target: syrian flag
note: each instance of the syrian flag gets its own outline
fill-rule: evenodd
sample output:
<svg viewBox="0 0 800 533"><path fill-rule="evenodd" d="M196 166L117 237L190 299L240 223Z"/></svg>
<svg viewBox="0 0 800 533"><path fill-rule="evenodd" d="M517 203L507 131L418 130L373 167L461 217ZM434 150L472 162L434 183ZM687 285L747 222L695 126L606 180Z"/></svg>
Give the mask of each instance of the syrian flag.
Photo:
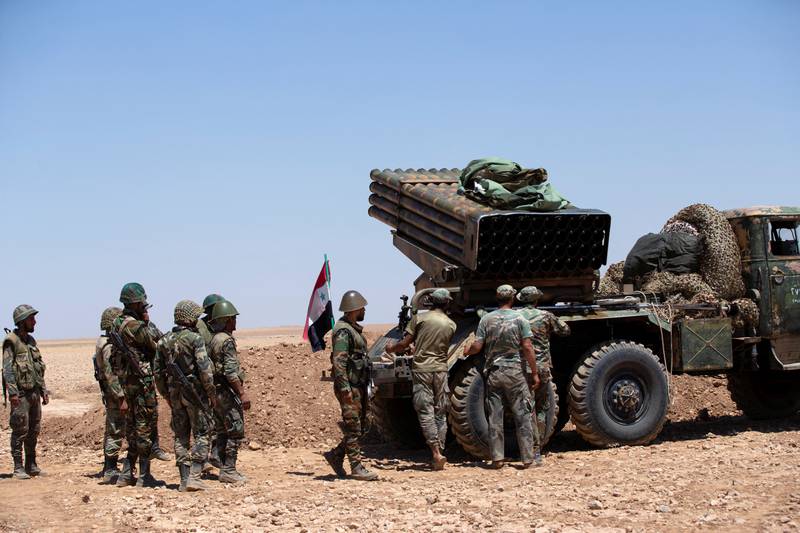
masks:
<svg viewBox="0 0 800 533"><path fill-rule="evenodd" d="M307 315L303 334L303 338L310 342L313 353L325 349L324 335L332 329L334 319L332 305L330 298L330 274L328 261L326 256L325 261L316 281L312 293L308 306Z"/></svg>

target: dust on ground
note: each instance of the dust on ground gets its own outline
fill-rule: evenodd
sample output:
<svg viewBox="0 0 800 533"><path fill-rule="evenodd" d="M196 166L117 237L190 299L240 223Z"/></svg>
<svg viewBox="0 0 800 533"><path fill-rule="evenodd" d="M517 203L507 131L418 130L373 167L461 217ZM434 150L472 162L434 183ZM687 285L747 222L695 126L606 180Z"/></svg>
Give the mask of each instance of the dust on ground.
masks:
<svg viewBox="0 0 800 533"><path fill-rule="evenodd" d="M202 493L177 493L177 468L170 462L153 462L154 475L168 484L162 489L119 488L103 485L92 475L100 470L103 413L91 367L94 340L40 342L48 368L48 385L53 391L53 404L44 407L43 432L39 447L40 465L49 475L28 481L10 479L11 463L7 448L0 450L0 531L68 531L105 530L128 531L337 531L386 529L424 531L637 531L720 530L797 531L800 518L800 416L779 422L755 423L743 418L729 399L724 377L673 377L673 401L669 421L657 440L649 446L591 450L569 426L552 443L543 468L487 470L452 446L447 452L452 462L444 472L429 472L424 451L403 449L390 444L369 444L365 448L369 464L383 479L370 483L335 479L319 453L339 441L338 409L329 384L318 379L329 366L328 352L312 354L294 327L242 331L236 334L254 405L245 417L249 443L240 458L241 469L251 480L242 487L223 486L213 479L206 480L211 489ZM164 448L171 449L168 410L162 401L160 424ZM8 443L8 410L0 412L0 442ZM366 330L372 339L388 328L377 325Z"/></svg>

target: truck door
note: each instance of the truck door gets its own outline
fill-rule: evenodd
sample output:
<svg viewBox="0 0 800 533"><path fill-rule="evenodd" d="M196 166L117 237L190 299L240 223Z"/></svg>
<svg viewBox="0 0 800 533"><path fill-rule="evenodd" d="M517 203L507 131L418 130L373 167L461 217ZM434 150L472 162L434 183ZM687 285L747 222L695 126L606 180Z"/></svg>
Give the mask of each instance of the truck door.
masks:
<svg viewBox="0 0 800 533"><path fill-rule="evenodd" d="M771 341L776 356L783 366L794 365L800 366L800 251L798 247L798 226L800 219L780 217L770 220L768 249L767 254L770 296L771 326Z"/></svg>

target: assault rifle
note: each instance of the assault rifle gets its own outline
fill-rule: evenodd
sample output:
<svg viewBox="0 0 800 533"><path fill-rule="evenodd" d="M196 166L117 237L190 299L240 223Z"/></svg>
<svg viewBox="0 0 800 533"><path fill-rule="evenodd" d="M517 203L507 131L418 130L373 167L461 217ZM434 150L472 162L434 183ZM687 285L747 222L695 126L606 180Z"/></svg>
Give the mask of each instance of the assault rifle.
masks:
<svg viewBox="0 0 800 533"><path fill-rule="evenodd" d="M111 344L122 353L128 363L128 365L137 377L142 378L146 374L142 371L140 362L138 357L127 345L121 336L117 331L112 330L108 333Z"/></svg>
<svg viewBox="0 0 800 533"><path fill-rule="evenodd" d="M222 378L218 380L222 383L222 387L227 389L230 392L236 406L241 410L243 409L242 403L240 398L236 392L233 388L228 380L226 376L222 376Z"/></svg>
<svg viewBox="0 0 800 533"><path fill-rule="evenodd" d="M195 406L204 410L208 410L208 407L198 394L195 388L183 372L177 363L173 360L166 364L166 368L172 378L176 380L180 384L182 393L186 396L186 399Z"/></svg>

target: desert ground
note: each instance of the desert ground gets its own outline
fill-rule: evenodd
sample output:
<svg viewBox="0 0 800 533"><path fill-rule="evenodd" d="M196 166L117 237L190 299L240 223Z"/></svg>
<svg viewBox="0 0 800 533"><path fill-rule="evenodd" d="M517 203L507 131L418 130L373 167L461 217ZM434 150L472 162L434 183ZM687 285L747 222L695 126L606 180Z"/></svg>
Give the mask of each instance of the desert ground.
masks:
<svg viewBox="0 0 800 533"><path fill-rule="evenodd" d="M446 451L451 461L444 472L431 472L426 465L427 453L371 438L365 449L369 464L382 478L369 483L334 478L320 454L339 440L337 405L328 382L320 381L321 372L329 368L328 353L311 353L295 327L237 331L238 344L254 406L246 415L247 446L240 458L240 469L250 480L243 486L223 486L212 477L205 481L211 489L201 493L178 493L178 473L173 463L154 461L153 474L167 484L157 489L118 488L101 484L96 475L102 464L103 411L91 366L94 339L41 342L53 401L45 408L38 462L47 475L26 481L12 479L7 407L0 411L0 531L347 531L351 530L560 532L577 531L796 531L800 522L800 416L778 422L750 422L739 413L728 397L724 377L674 377L670 420L657 440L649 446L595 450L584 444L569 424L550 444L543 467L523 471L510 466L496 472L464 455L455 443ZM164 402L159 413L163 447L172 450L168 411ZM373 340L386 326L373 326L366 328Z"/></svg>

